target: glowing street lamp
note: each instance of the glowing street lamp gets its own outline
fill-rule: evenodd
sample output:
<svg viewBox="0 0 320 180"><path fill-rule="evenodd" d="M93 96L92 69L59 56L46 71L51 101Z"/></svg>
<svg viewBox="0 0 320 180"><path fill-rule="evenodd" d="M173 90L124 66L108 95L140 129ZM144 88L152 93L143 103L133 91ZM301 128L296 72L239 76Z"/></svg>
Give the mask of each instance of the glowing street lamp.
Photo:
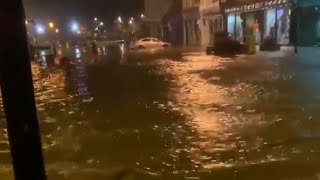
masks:
<svg viewBox="0 0 320 180"><path fill-rule="evenodd" d="M57 29L54 31L58 34L59 33L59 29Z"/></svg>
<svg viewBox="0 0 320 180"><path fill-rule="evenodd" d="M96 17L95 16L94 21L98 21L98 18Z"/></svg>
<svg viewBox="0 0 320 180"><path fill-rule="evenodd" d="M49 22L48 26L51 28L54 28L54 23L53 22Z"/></svg>
<svg viewBox="0 0 320 180"><path fill-rule="evenodd" d="M75 22L74 21L71 25L71 30L72 32L76 32L76 34L79 30L79 24Z"/></svg>
<svg viewBox="0 0 320 180"><path fill-rule="evenodd" d="M102 22L100 22L100 26L104 26L104 23Z"/></svg>
<svg viewBox="0 0 320 180"><path fill-rule="evenodd" d="M36 33L39 34L44 34L45 32L45 28L41 25L36 25Z"/></svg>
<svg viewBox="0 0 320 180"><path fill-rule="evenodd" d="M122 23L122 19L119 15L118 20L119 21L117 22Z"/></svg>
<svg viewBox="0 0 320 180"><path fill-rule="evenodd" d="M140 16L142 19L146 17L144 16L146 15L142 14Z"/></svg>

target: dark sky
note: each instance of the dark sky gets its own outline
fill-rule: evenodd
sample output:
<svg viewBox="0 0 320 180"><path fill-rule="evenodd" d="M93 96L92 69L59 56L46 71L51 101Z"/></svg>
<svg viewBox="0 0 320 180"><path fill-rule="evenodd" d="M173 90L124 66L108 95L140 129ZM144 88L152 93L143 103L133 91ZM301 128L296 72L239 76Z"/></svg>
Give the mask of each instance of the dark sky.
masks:
<svg viewBox="0 0 320 180"><path fill-rule="evenodd" d="M144 0L23 0L25 6L27 17L33 18L46 19L56 19L62 21L74 18L80 19L85 21L91 19L96 16L105 20L109 20L110 21L119 15L127 16L134 16L139 14L143 12L144 6Z"/></svg>

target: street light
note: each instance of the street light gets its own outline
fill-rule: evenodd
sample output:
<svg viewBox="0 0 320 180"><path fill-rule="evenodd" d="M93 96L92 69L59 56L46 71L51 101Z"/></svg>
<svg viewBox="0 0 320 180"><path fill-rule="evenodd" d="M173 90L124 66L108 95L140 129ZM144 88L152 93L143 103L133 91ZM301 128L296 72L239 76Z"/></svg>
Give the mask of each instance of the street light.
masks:
<svg viewBox="0 0 320 180"><path fill-rule="evenodd" d="M54 23L53 22L49 22L49 24L48 24L50 28L54 28Z"/></svg>
<svg viewBox="0 0 320 180"><path fill-rule="evenodd" d="M100 22L100 26L104 26L104 23L102 22Z"/></svg>
<svg viewBox="0 0 320 180"><path fill-rule="evenodd" d="M54 31L58 34L59 33L59 29L57 29Z"/></svg>
<svg viewBox="0 0 320 180"><path fill-rule="evenodd" d="M79 24L75 22L74 21L71 25L71 31L76 32L80 31L79 30Z"/></svg>
<svg viewBox="0 0 320 180"><path fill-rule="evenodd" d="M140 16L142 19L146 17L144 16L146 15L142 14Z"/></svg>
<svg viewBox="0 0 320 180"><path fill-rule="evenodd" d="M45 28L41 25L36 25L36 33L39 34L44 34L45 32Z"/></svg>
<svg viewBox="0 0 320 180"><path fill-rule="evenodd" d="M118 20L119 21L117 22L122 23L122 19L119 15Z"/></svg>
<svg viewBox="0 0 320 180"><path fill-rule="evenodd" d="M96 17L95 16L94 21L97 21L99 19Z"/></svg>

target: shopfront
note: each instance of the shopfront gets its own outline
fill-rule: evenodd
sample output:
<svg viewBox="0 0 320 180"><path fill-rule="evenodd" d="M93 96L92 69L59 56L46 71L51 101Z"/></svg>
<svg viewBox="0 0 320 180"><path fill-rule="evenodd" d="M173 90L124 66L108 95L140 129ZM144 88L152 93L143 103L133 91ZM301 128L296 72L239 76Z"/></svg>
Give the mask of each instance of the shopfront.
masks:
<svg viewBox="0 0 320 180"><path fill-rule="evenodd" d="M241 5L241 6L230 7L226 8L227 22L228 33L235 39L243 43L246 36L254 35L256 40L256 44L260 44L264 38L269 37L273 38L279 43L277 44L285 45L289 44L290 17L290 4L288 0L276 0L274 1L261 1L254 3Z"/></svg>
<svg viewBox="0 0 320 180"><path fill-rule="evenodd" d="M301 1L298 1L299 10L298 11L298 18L299 16L298 23L298 45L301 46L320 46L320 1L316 0L305 0Z"/></svg>

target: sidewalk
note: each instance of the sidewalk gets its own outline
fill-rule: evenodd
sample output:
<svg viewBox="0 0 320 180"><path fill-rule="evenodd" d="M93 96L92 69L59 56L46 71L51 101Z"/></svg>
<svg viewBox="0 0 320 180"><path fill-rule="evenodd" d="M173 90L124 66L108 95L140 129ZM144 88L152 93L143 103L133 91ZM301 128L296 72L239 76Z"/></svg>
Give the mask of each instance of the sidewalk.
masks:
<svg viewBox="0 0 320 180"><path fill-rule="evenodd" d="M305 65L320 66L320 47L299 47L298 50L298 54L293 57L295 57L295 61L297 61L297 62Z"/></svg>
<svg viewBox="0 0 320 180"><path fill-rule="evenodd" d="M267 51L261 51L257 48L256 54L254 55L241 55L238 57L244 57L248 58L249 57L254 59L269 60L273 60L278 59L276 60L283 59L293 61L293 62L307 66L320 66L320 47L298 47L298 52L296 55L294 52L294 47L290 46L284 46L286 47L281 47L281 51L271 51L273 52Z"/></svg>

